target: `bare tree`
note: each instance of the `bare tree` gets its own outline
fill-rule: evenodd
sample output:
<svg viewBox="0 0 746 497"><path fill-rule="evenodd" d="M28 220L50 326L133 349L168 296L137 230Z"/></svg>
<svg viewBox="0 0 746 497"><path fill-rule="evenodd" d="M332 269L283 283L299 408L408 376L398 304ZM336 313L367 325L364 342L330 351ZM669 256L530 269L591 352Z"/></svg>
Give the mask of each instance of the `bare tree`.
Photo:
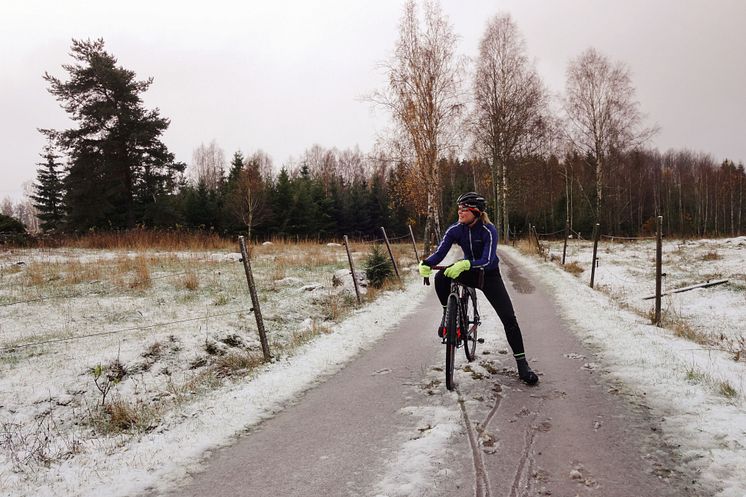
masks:
<svg viewBox="0 0 746 497"><path fill-rule="evenodd" d="M195 185L202 182L206 185L209 190L215 191L222 185L224 178L226 162L224 151L217 144L213 139L208 146L201 144L198 148L193 151L192 162L189 168L189 175Z"/></svg>
<svg viewBox="0 0 746 497"><path fill-rule="evenodd" d="M357 145L352 149L346 148L340 152L338 156L339 174L345 184L349 185L358 180L368 175L368 163Z"/></svg>
<svg viewBox="0 0 746 497"><path fill-rule="evenodd" d="M263 150L259 149L247 159L247 163L254 163L257 165L258 171L262 178L266 181L270 181L274 174L274 165L272 157Z"/></svg>
<svg viewBox="0 0 746 497"><path fill-rule="evenodd" d="M595 217L599 223L604 189L604 177L607 158L613 151L621 152L628 148L642 144L656 132L655 128L641 128L642 115L636 100L629 69L622 63L612 64L608 59L592 47L570 62L567 72L566 92L564 106L567 122L567 135L577 150L589 157L595 162L596 178L596 196Z"/></svg>
<svg viewBox="0 0 746 497"><path fill-rule="evenodd" d="M330 149L326 149L315 143L311 148L307 149L302 155L300 161L302 165L306 165L313 177L320 179L325 194L328 195L332 181L338 174L339 165L338 156L339 154L336 148Z"/></svg>
<svg viewBox="0 0 746 497"><path fill-rule="evenodd" d="M14 204L10 197L6 196L0 205L0 212L4 215L13 217L15 213Z"/></svg>
<svg viewBox="0 0 746 497"><path fill-rule="evenodd" d="M547 99L545 90L538 74L527 58L524 39L509 14L498 14L489 21L481 42L474 82L475 116L472 127L477 145L488 158L491 170L497 225L502 222L503 240L508 240L509 227L508 202L509 196L508 169L517 165L518 160L535 152L542 142L540 138L546 129L547 120L545 116Z"/></svg>
<svg viewBox="0 0 746 497"><path fill-rule="evenodd" d="M271 179L273 165L271 157L263 151L259 150L244 161L244 165L239 174L234 188L230 192L227 200L229 209L247 227L247 239L251 239L253 228L263 220L265 213L265 183Z"/></svg>
<svg viewBox="0 0 746 497"><path fill-rule="evenodd" d="M22 184L22 186L24 193L24 198L16 207L18 217L26 226L28 231L32 233L38 233L40 230L40 221L38 217L39 213L33 202L32 197L36 190L33 181L27 181Z"/></svg>
<svg viewBox="0 0 746 497"><path fill-rule="evenodd" d="M458 131L458 120L464 110L461 79L465 64L455 53L457 37L436 1L425 0L423 20L419 17L416 0L407 0L399 28L399 35L393 55L383 66L388 76L388 87L373 94L371 100L389 110L399 131L413 151L414 165L412 171L422 185L426 185L426 200L423 205L417 204L411 207L427 215L425 229L425 252L430 251L430 230L440 231L440 214L438 210L440 191L440 185L437 162L444 152L456 144L455 136Z"/></svg>

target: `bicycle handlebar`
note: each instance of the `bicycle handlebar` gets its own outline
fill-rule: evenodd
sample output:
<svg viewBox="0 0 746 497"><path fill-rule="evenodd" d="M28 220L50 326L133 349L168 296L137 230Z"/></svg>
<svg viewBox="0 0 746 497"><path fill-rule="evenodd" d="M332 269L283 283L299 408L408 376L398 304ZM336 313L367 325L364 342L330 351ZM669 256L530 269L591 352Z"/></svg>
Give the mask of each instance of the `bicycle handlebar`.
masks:
<svg viewBox="0 0 746 497"><path fill-rule="evenodd" d="M431 266L431 269L436 270L442 270L446 269L451 266L450 265L448 266ZM424 277L423 279L424 281L423 282L426 286L430 286L430 282L429 277Z"/></svg>
<svg viewBox="0 0 746 497"><path fill-rule="evenodd" d="M484 282L484 270L480 269L481 272L478 279L479 283L478 285L481 289ZM448 266L431 266L431 269L436 270L444 270L451 266L450 265ZM429 277L424 277L423 282L426 286L430 286L430 284Z"/></svg>

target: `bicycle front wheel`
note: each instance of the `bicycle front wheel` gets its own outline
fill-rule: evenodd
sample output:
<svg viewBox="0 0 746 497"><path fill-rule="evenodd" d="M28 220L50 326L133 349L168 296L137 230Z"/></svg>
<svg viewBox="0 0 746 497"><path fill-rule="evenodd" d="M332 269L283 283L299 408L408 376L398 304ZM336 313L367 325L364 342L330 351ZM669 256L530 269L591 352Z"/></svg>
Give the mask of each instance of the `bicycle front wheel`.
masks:
<svg viewBox="0 0 746 497"><path fill-rule="evenodd" d="M450 295L448 301L446 313L446 348L445 367L446 389L451 390L455 389L454 374L455 352L457 345L458 305L458 301L455 295Z"/></svg>
<svg viewBox="0 0 746 497"><path fill-rule="evenodd" d="M465 329L461 331L463 339L466 358L470 362L474 361L476 357L476 347L478 339L477 334L479 323L479 316L477 308L476 292L472 290L465 293L462 299L463 325Z"/></svg>

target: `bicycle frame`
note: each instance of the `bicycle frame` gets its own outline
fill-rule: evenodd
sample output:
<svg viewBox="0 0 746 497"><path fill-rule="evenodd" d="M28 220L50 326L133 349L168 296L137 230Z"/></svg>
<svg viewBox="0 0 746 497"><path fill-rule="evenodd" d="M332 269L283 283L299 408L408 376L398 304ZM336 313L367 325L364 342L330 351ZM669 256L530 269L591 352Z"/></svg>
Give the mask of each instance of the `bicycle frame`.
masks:
<svg viewBox="0 0 746 497"><path fill-rule="evenodd" d="M453 379L455 358L455 349L460 347L463 342L466 357L469 362L473 361L476 355L477 331L480 321L477 305L476 290L454 279L450 283L450 290L447 300L445 319L446 334L443 338L443 342L446 346L445 374L447 390L455 389L455 384ZM478 279L478 285L482 285L483 272L481 272ZM469 318L470 300L473 317ZM436 266L432 269L441 270L446 267ZM429 285L429 279L425 277L425 283Z"/></svg>

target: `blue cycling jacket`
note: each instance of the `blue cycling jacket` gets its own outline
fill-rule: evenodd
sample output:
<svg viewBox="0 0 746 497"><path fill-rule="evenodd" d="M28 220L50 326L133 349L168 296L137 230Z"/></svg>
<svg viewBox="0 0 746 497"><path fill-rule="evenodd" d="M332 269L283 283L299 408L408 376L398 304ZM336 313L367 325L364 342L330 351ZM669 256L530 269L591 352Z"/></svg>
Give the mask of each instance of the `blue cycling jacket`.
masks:
<svg viewBox="0 0 746 497"><path fill-rule="evenodd" d="M446 231L436 251L423 262L427 265L432 266L437 265L447 254L453 243L457 243L462 249L464 253L464 258L469 260L472 268L482 268L486 270L497 269L499 260L496 251L498 236L495 226L491 224L484 224L480 219L471 227L464 224L456 223L450 226Z"/></svg>

